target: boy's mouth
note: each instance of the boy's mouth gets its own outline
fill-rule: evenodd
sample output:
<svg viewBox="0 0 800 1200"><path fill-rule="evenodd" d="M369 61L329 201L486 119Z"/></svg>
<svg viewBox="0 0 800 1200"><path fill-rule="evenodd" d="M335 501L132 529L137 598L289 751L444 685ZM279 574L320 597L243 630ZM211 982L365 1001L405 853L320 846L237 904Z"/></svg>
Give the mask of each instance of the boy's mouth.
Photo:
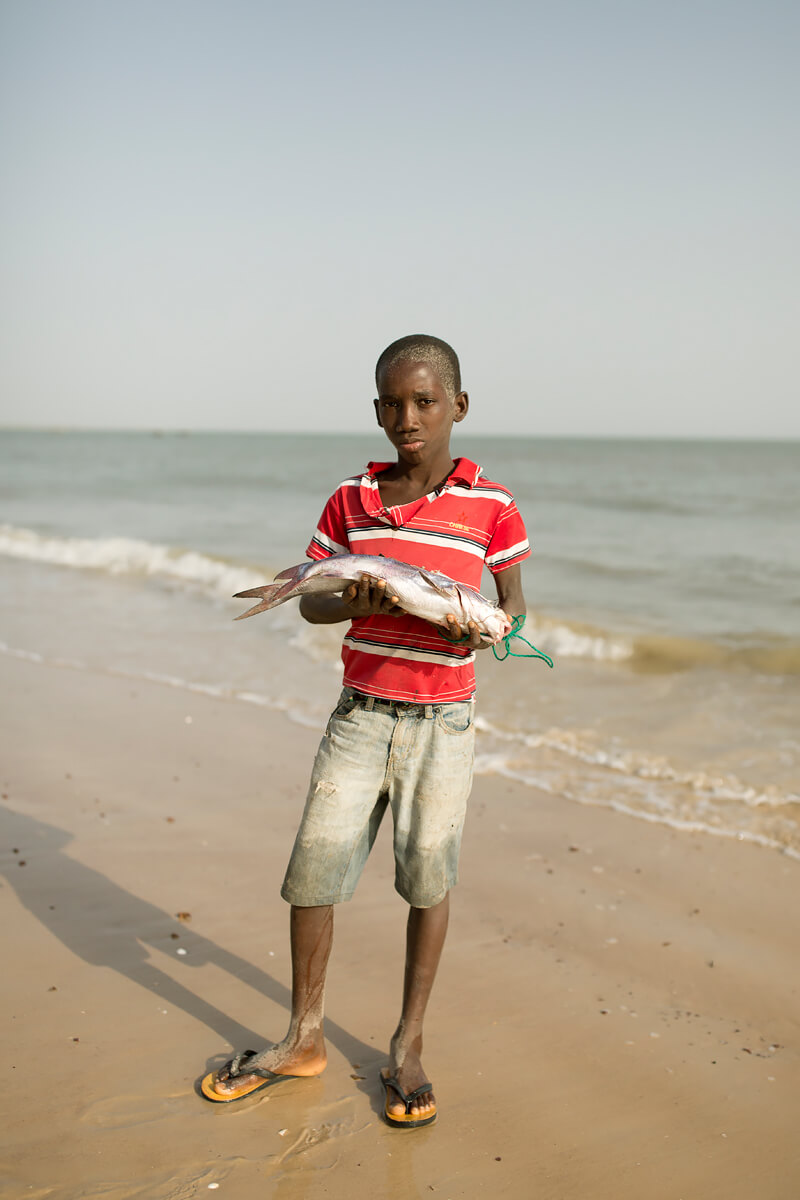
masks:
<svg viewBox="0 0 800 1200"><path fill-rule="evenodd" d="M405 449L413 451L421 449L424 444L422 440L412 440L410 441L405 441L400 443L400 446Z"/></svg>

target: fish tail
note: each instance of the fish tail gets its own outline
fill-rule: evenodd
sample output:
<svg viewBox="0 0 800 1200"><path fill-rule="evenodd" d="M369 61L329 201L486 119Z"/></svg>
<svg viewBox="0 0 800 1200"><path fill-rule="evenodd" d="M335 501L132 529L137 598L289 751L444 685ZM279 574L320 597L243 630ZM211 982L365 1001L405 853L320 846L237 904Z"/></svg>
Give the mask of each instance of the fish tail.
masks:
<svg viewBox="0 0 800 1200"><path fill-rule="evenodd" d="M250 589L235 594L235 598L259 598L260 602L234 619L240 620L274 607L288 599L294 594L293 582L281 582Z"/></svg>

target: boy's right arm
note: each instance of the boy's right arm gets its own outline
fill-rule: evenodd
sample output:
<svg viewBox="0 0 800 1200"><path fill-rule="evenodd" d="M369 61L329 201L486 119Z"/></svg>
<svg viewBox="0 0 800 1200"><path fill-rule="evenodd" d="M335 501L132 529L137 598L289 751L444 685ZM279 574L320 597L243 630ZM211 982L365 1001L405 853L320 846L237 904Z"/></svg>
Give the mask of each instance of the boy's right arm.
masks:
<svg viewBox="0 0 800 1200"><path fill-rule="evenodd" d="M304 619L311 623L328 624L374 615L400 615L405 611L398 606L396 596L386 594L386 580L374 581L364 574L358 584L351 584L341 596L328 594L308 594L301 597L300 612Z"/></svg>

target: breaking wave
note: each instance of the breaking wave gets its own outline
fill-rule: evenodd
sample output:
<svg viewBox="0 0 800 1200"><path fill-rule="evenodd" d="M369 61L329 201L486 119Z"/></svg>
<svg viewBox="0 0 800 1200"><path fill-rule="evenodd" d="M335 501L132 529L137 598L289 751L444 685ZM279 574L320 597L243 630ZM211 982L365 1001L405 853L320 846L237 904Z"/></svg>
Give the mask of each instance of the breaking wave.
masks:
<svg viewBox="0 0 800 1200"><path fill-rule="evenodd" d="M529 614L524 631L552 658L579 658L612 663L622 663L638 671L653 673L709 668L721 670L747 670L769 675L800 675L800 641L766 634L743 634L715 640L685 636L652 634L618 635L576 622L561 622L536 614Z"/></svg>
<svg viewBox="0 0 800 1200"><path fill-rule="evenodd" d="M105 572L113 576L127 575L153 577L194 585L224 596L268 582L267 575L252 568L190 550L123 537L88 538L45 536L30 530L0 524L0 555L70 568Z"/></svg>
<svg viewBox="0 0 800 1200"><path fill-rule="evenodd" d="M725 641L667 635L643 634L631 635L617 634L576 621L563 621L535 612L528 615L525 634L554 659L581 659L627 666L639 671L665 672L704 668L752 670L771 675L800 675L800 641L761 634L728 637ZM104 572L112 576L134 576L156 578L193 587L222 597L269 582L275 571L188 549L124 537L91 538L47 536L28 529L0 524L0 556L76 569Z"/></svg>

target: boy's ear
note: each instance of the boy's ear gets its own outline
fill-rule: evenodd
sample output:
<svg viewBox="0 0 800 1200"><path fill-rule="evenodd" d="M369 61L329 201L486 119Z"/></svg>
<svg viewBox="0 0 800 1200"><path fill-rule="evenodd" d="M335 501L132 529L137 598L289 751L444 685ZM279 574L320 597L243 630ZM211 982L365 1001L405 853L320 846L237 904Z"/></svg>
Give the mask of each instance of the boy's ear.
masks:
<svg viewBox="0 0 800 1200"><path fill-rule="evenodd" d="M383 428L380 415L380 403L378 398L375 398L373 401L377 422L379 427Z"/></svg>
<svg viewBox="0 0 800 1200"><path fill-rule="evenodd" d="M463 420L467 414L469 406L469 398L467 393L462 391L456 394L454 401L454 406L455 410L453 420L455 424Z"/></svg>

